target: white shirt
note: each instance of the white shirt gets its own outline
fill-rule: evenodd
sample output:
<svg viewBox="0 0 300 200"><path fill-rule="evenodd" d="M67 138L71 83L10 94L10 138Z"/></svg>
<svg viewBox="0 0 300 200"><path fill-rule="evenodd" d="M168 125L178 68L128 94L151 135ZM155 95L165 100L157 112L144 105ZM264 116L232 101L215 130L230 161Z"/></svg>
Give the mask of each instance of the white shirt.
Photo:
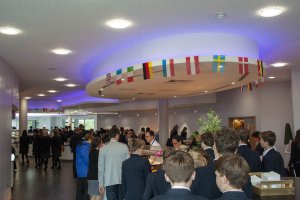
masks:
<svg viewBox="0 0 300 200"><path fill-rule="evenodd" d="M183 186L172 186L172 189L185 189L191 191L190 188Z"/></svg>

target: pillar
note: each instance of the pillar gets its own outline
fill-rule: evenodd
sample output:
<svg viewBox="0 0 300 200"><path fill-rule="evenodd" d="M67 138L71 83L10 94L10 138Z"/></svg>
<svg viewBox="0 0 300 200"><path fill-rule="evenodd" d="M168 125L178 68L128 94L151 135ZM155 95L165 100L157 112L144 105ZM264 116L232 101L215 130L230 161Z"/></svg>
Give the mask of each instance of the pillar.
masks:
<svg viewBox="0 0 300 200"><path fill-rule="evenodd" d="M300 89L299 91L300 85L300 69L293 68L291 74L291 87L292 101L293 117L294 131L300 129Z"/></svg>
<svg viewBox="0 0 300 200"><path fill-rule="evenodd" d="M23 130L27 130L27 122L28 124L27 119L27 99L23 98L20 98L19 101L20 105L19 106L19 134L21 135L23 131Z"/></svg>
<svg viewBox="0 0 300 200"><path fill-rule="evenodd" d="M165 146L166 143L168 139L169 135L169 121L168 104L168 99L162 99L158 101L158 113L159 131L159 143L162 145L160 146Z"/></svg>

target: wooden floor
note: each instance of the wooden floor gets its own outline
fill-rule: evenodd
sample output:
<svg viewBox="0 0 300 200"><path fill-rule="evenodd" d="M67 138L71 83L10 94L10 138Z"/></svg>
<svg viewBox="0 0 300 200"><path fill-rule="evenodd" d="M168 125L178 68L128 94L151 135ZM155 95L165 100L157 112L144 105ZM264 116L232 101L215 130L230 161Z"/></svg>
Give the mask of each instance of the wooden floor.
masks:
<svg viewBox="0 0 300 200"><path fill-rule="evenodd" d="M17 171L15 172L14 185L12 191L12 200L35 200L42 199L49 200L76 200L76 180L73 176L72 169L72 162L68 161L62 161L62 166L60 170L56 169L51 169L52 163L50 158L49 161L48 168L46 172L42 168L36 169L34 166L34 161L31 157L29 166L26 164L21 166L21 162L17 162Z"/></svg>

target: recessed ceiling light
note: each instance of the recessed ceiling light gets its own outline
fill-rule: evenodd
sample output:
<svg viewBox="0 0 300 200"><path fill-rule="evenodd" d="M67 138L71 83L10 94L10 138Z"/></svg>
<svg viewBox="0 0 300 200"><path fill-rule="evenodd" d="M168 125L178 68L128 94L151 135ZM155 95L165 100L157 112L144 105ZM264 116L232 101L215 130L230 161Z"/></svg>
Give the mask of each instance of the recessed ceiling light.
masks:
<svg viewBox="0 0 300 200"><path fill-rule="evenodd" d="M270 76L267 78L271 79L275 79L277 77L274 76Z"/></svg>
<svg viewBox="0 0 300 200"><path fill-rule="evenodd" d="M21 30L18 29L13 27L0 27L0 32L1 34L10 35L16 35L21 33Z"/></svg>
<svg viewBox="0 0 300 200"><path fill-rule="evenodd" d="M174 96L174 98L177 98L177 96Z"/></svg>
<svg viewBox="0 0 300 200"><path fill-rule="evenodd" d="M133 100L135 100L134 96L132 99Z"/></svg>
<svg viewBox="0 0 300 200"><path fill-rule="evenodd" d="M233 85L236 83L234 82L230 83Z"/></svg>
<svg viewBox="0 0 300 200"><path fill-rule="evenodd" d="M125 81L125 79L123 78L120 80Z"/></svg>
<svg viewBox="0 0 300 200"><path fill-rule="evenodd" d="M101 96L104 97L103 93Z"/></svg>
<svg viewBox="0 0 300 200"><path fill-rule="evenodd" d="M45 94L37 94L37 96L41 96L39 97L45 96Z"/></svg>
<svg viewBox="0 0 300 200"><path fill-rule="evenodd" d="M71 84L66 84L67 87L74 87L78 85L74 84L69 83Z"/></svg>
<svg viewBox="0 0 300 200"><path fill-rule="evenodd" d="M282 14L283 10L284 12L284 8L282 7L272 6L268 6L270 7L266 7L258 11L258 14L263 17L274 17L279 15Z"/></svg>
<svg viewBox="0 0 300 200"><path fill-rule="evenodd" d="M56 93L58 91L54 90L48 90L49 93Z"/></svg>
<svg viewBox="0 0 300 200"><path fill-rule="evenodd" d="M51 50L52 53L59 55L66 55L71 53L72 51L68 49L60 48L55 49Z"/></svg>
<svg viewBox="0 0 300 200"><path fill-rule="evenodd" d="M120 19L115 19L107 21L106 24L107 25L112 28L119 29L121 29L129 27L129 26L133 23L129 21L124 19L118 18Z"/></svg>
<svg viewBox="0 0 300 200"><path fill-rule="evenodd" d="M100 91L103 91L105 89L101 88Z"/></svg>
<svg viewBox="0 0 300 200"><path fill-rule="evenodd" d="M60 82L65 81L68 79L61 77L57 78L53 79Z"/></svg>
<svg viewBox="0 0 300 200"><path fill-rule="evenodd" d="M283 67L287 65L287 63L279 63L281 62L277 63L271 64L271 66L276 67Z"/></svg>
<svg viewBox="0 0 300 200"><path fill-rule="evenodd" d="M31 99L31 97L23 97L28 100L29 99Z"/></svg>
<svg viewBox="0 0 300 200"><path fill-rule="evenodd" d="M207 89L206 91L203 92L208 93Z"/></svg>
<svg viewBox="0 0 300 200"><path fill-rule="evenodd" d="M58 99L60 100L55 100L58 102L62 102L62 100Z"/></svg>
<svg viewBox="0 0 300 200"><path fill-rule="evenodd" d="M225 16L225 12L223 11L219 12L216 14L217 19L223 19Z"/></svg>

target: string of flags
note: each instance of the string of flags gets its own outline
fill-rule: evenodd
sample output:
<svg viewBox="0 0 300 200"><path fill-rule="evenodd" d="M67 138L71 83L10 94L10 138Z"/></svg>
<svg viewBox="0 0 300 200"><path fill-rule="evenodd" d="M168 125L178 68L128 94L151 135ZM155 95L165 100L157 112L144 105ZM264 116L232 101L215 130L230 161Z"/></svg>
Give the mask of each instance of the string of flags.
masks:
<svg viewBox="0 0 300 200"><path fill-rule="evenodd" d="M47 112L47 113L51 112L64 113L65 110L60 108L56 109L57 108L36 108L32 109L28 109L28 112L31 112L29 113L34 112L32 113L39 112L37 113L43 112Z"/></svg>
<svg viewBox="0 0 300 200"><path fill-rule="evenodd" d="M201 74L201 64L199 56L185 57L186 73L188 76ZM130 83L134 81L134 74L135 66L130 66L126 69L120 69L116 70L115 82L116 86L122 84L126 79L122 79L122 76L127 73L127 82ZM176 64L174 59L164 59L161 61L162 71L162 76L167 78L175 76L176 72ZM212 65L212 72L217 73L224 73L225 71L226 55L214 55L211 57ZM246 57L237 57L238 65L238 73L241 75L249 75L249 59ZM152 62L146 62L142 64L143 76L144 80L154 79L153 66ZM264 68L262 60L257 60L257 66L259 79L255 80L255 84L256 88L262 87L264 84ZM106 86L110 86L112 83L112 74L107 72L106 77ZM248 91L252 91L252 85L251 83L247 85ZM244 86L242 86L240 91L244 91ZM136 67L136 69L140 69L140 67Z"/></svg>

